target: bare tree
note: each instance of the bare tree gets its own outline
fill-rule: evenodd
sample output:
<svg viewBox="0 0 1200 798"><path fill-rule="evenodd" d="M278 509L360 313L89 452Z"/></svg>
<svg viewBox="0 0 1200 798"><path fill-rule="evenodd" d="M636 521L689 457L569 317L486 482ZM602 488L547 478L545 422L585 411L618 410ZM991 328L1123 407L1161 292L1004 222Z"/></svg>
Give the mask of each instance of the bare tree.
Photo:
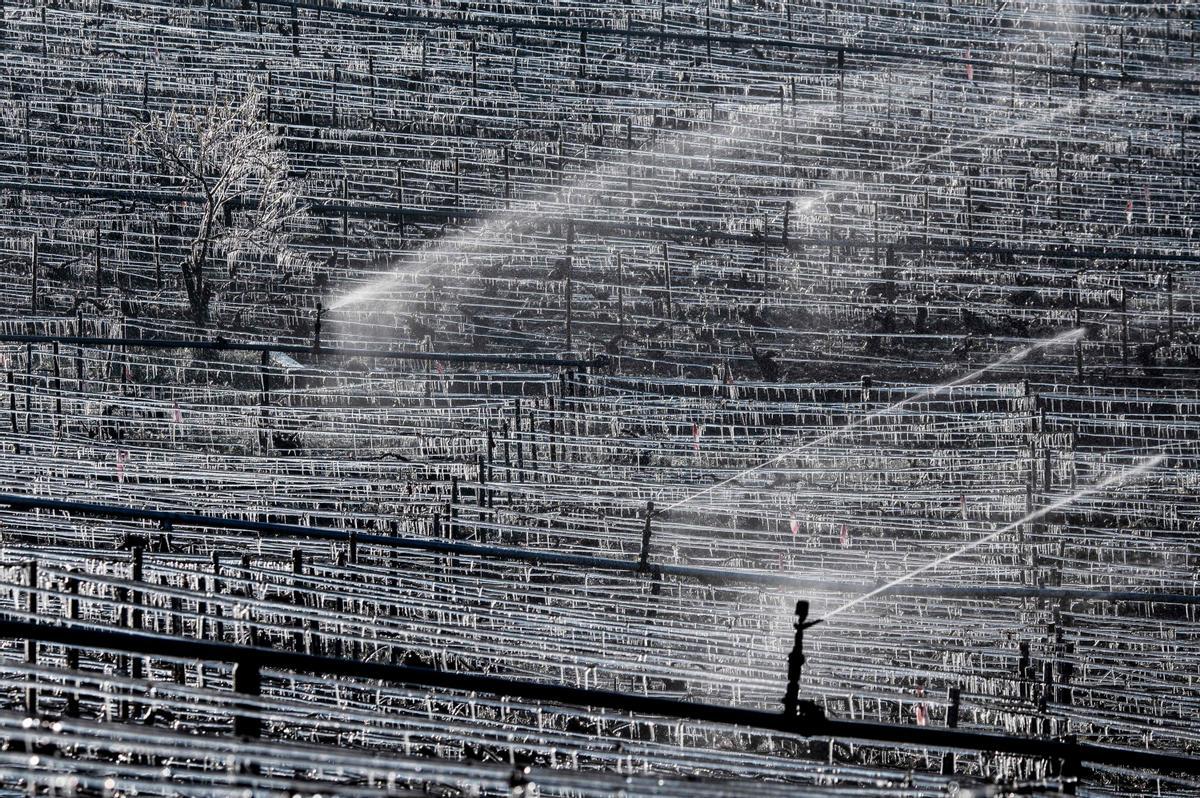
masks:
<svg viewBox="0 0 1200 798"><path fill-rule="evenodd" d="M292 230L307 214L298 184L289 177L286 154L261 112L261 94L253 88L240 101L214 105L202 112L188 115L172 110L151 119L135 129L134 143L157 160L164 173L182 181L187 190L201 197L196 231L180 268L193 319L199 324L207 323L215 285L207 266L211 257L237 258L244 255L273 256L282 268L304 258L292 245Z"/></svg>

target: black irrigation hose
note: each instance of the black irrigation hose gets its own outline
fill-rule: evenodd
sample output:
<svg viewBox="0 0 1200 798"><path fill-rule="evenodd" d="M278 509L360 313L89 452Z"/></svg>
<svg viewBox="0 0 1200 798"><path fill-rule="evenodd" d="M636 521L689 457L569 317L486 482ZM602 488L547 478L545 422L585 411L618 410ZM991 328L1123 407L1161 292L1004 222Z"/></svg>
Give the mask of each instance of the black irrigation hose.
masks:
<svg viewBox="0 0 1200 798"><path fill-rule="evenodd" d="M644 573L652 577L667 576L719 584L743 584L801 590L817 590L863 595L879 585L862 582L825 580L711 567L650 563L644 567L639 561L429 538L406 537L348 531L334 528L228 518L194 513L136 508L120 505L91 503L0 493L0 505L17 510L46 510L90 516L247 531L286 538L311 538L447 554L474 556L542 565L562 565L629 573ZM1012 598L1046 600L1117 601L1200 605L1200 595L1192 594L1106 590L1060 587L915 585L905 583L881 595L940 598Z"/></svg>
<svg viewBox="0 0 1200 798"><path fill-rule="evenodd" d="M0 638L30 640L79 648L93 648L166 658L229 662L253 670L256 684L259 669L264 668L480 693L562 705L597 708L712 723L727 724L810 737L844 738L915 746L1001 753L1060 760L1075 766L1084 763L1200 774L1200 759L1177 754L1104 746L1067 740L1031 738L941 728L827 719L814 704L798 715L551 684L493 676L337 658L163 635L14 620L0 618Z"/></svg>

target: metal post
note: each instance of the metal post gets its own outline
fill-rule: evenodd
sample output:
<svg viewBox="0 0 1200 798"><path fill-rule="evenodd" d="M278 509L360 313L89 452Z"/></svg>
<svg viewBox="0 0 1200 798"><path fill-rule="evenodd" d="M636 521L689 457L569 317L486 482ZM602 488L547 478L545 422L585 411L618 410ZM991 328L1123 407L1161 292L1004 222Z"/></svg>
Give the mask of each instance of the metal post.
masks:
<svg viewBox="0 0 1200 798"><path fill-rule="evenodd" d="M785 695L783 700L785 716L794 717L801 714L801 702L799 698L799 679L806 659L803 653L803 634L805 629L820 623L820 620L808 622L809 603L805 600L797 600L795 607L795 634L794 645L788 657L788 680ZM805 702L805 715L815 710L815 705L810 706Z"/></svg>
<svg viewBox="0 0 1200 798"><path fill-rule="evenodd" d="M302 606L302 595L299 586L299 580L295 578L303 575L303 553L301 549L297 547L292 549L292 572L293 576L292 585L292 602L294 606Z"/></svg>
<svg viewBox="0 0 1200 798"><path fill-rule="evenodd" d="M654 513L654 505L653 501L648 501L646 505L645 514L645 521L642 536L640 553L639 558L639 570L643 572L649 569L649 557L652 529L652 520Z"/></svg>
<svg viewBox="0 0 1200 798"><path fill-rule="evenodd" d="M261 693L261 676L259 664L251 659L235 662L232 673L233 689L238 695L250 697L258 697ZM236 737L256 738L261 736L262 726L261 718L239 713L233 717L233 730Z"/></svg>

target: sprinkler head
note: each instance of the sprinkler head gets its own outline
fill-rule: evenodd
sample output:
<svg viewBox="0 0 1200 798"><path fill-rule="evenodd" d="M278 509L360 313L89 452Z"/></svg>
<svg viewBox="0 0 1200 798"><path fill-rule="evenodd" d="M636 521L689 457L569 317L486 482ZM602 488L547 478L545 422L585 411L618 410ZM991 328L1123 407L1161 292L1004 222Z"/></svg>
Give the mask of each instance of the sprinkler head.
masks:
<svg viewBox="0 0 1200 798"><path fill-rule="evenodd" d="M797 624L803 624L807 617L809 609L809 601L801 599L796 602L794 613L797 619Z"/></svg>
<svg viewBox="0 0 1200 798"><path fill-rule="evenodd" d="M824 619L818 619L811 621L807 621L809 609L809 601L803 600L797 600L795 610L796 622L795 627L797 631L801 631L822 623Z"/></svg>

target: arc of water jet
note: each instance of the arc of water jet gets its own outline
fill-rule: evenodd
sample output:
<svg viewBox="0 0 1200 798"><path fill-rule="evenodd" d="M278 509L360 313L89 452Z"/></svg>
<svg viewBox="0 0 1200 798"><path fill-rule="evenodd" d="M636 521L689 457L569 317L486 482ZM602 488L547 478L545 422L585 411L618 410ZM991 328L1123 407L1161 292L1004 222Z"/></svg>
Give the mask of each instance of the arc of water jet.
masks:
<svg viewBox="0 0 1200 798"><path fill-rule="evenodd" d="M988 534L930 562L844 604L823 616L821 620L825 621L855 606L910 580L916 576L958 557L979 546L1015 529L1021 525L1033 521L1082 498L1124 481L1156 466L1166 458L1166 454L1158 454L1144 460L1136 466L1109 477L1098 483L1029 513L1017 520L994 532Z"/></svg>
<svg viewBox="0 0 1200 798"><path fill-rule="evenodd" d="M732 141L736 135L764 141L778 129L797 124L796 117L773 117L774 102L737 104L738 111L763 112L769 123L749 129L742 123L710 121L701 127L665 137L649 148L620 154L615 158L601 163L574 183L560 188L551 199L527 209L496 210L479 224L457 231L428 250L412 252L403 257L404 266L335 298L330 298L326 308L336 310L368 300L412 277L423 276L437 267L439 259L459 257L470 251L486 251L495 245L485 237L493 233L503 233L518 229L548 213L561 212L564 205L568 213L574 199L580 194L585 198L607 191L626 179L621 170L628 166L637 166L672 157L690 159L696 156L670 153L672 148L698 146L707 138ZM810 119L835 112L836 104L824 105L806 104L805 109ZM898 96L902 98L916 96L918 80L908 81L914 87ZM709 174L706 170L684 165L684 171ZM727 172L711 172L728 177L734 176ZM915 78L925 77L921 72Z"/></svg>
<svg viewBox="0 0 1200 798"><path fill-rule="evenodd" d="M1036 351L1061 343L1069 342L1081 337L1086 331L1082 328L1076 328L1044 341L1038 342L949 382L934 386L860 418L849 422L819 437L767 459L751 467L710 485L663 508L659 513L665 513L689 503L700 497L753 473L804 451L832 440L844 433L869 423L887 414L903 408L909 404L936 395L941 392L973 380L992 370L1017 362Z"/></svg>
<svg viewBox="0 0 1200 798"><path fill-rule="evenodd" d="M964 141L944 145L928 155L918 156L893 167L879 170L878 175L894 175L950 154L957 149L974 146L994 137L1012 134L1042 123L1051 123L1064 116L1076 113L1084 105L1084 101L1074 100L1056 109L1014 123L1005 127L984 132ZM862 184L842 182L827 188L810 192L801 202L807 203L810 208L815 205L824 204L832 194L842 191L846 186L857 186ZM1105 100L1115 99L1129 92L1125 90L1116 90L1099 95Z"/></svg>
<svg viewBox="0 0 1200 798"><path fill-rule="evenodd" d="M331 300L327 309L335 310L367 300L411 277L423 276L439 265L442 259L457 258L472 252L485 252L502 245L487 238L492 234L503 234L522 229L550 214L569 212L573 204L609 190L626 178L621 174L624 167L645 165L659 159L670 157L669 149L674 146L685 145L701 136L712 136L720 126L733 130L732 124L710 122L703 128L664 138L649 149L636 151L602 163L570 185L559 188L548 201L536 202L532 208L497 210L479 223L457 231L427 250L408 253L403 257L404 267ZM739 106L744 109L771 108L770 103L756 103ZM771 132L771 128L763 128L763 136Z"/></svg>

